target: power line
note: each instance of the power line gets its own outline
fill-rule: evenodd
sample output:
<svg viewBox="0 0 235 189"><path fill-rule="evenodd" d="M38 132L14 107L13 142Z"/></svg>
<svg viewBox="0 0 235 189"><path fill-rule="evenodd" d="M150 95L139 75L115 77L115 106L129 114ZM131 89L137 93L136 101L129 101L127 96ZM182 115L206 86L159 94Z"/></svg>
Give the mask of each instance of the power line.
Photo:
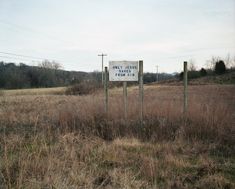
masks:
<svg viewBox="0 0 235 189"><path fill-rule="evenodd" d="M65 62L57 60L50 59L37 57L27 55L19 54L12 53L8 52L0 52L0 56L1 58L12 59L16 60L27 61L29 64L30 60L32 63L41 63L39 62L47 60L50 61L54 61L63 65L65 65ZM9 55L7 56L3 56L5 55ZM1 55L2 53L3 55Z"/></svg>
<svg viewBox="0 0 235 189"><path fill-rule="evenodd" d="M16 28L20 30L23 30L28 32L35 33L42 35L45 37L49 38L53 40L60 41L64 43L70 44L74 44L73 42L67 41L59 38L52 35L47 35L49 34L39 31L38 31L34 29L20 25L8 22L5 21L0 19L0 24L3 24L11 26ZM209 50L222 49L226 48L230 48L234 49L235 47L235 46L230 46L226 47L215 47L207 48L193 49L186 51L188 53L204 51ZM183 56L185 57L188 55ZM220 46L220 44L217 45ZM171 58L170 56L169 58ZM175 58L174 56L173 58Z"/></svg>
<svg viewBox="0 0 235 189"><path fill-rule="evenodd" d="M19 57L14 57L6 56L2 56L0 55L1 58L12 59L17 60L15 59L19 59L23 61L27 61L38 62L34 60L29 60Z"/></svg>
<svg viewBox="0 0 235 189"><path fill-rule="evenodd" d="M2 52L0 51L1 54L11 55L16 56L18 56L26 58L30 58L37 59L44 60L47 58L42 58L31 56L19 54L12 53L6 52Z"/></svg>
<svg viewBox="0 0 235 189"><path fill-rule="evenodd" d="M20 30L23 30L28 32L40 34L42 36L49 38L53 40L60 41L64 43L70 44L74 44L73 42L67 41L51 35L49 35L46 33L39 31L36 30L31 28L16 24L8 22L5 21L0 19L0 24L3 24L8 25L12 27L14 27ZM197 49L192 49L184 52L189 53L193 53L202 51L213 50L219 49L230 48L234 49L235 47L235 46L222 47L219 45L220 47L203 48ZM167 57L163 59L172 59L184 57L193 56L189 54L189 55L178 56L172 57Z"/></svg>
<svg viewBox="0 0 235 189"><path fill-rule="evenodd" d="M49 35L46 33L40 31L34 30L36 29L31 29L31 28L16 24L7 22L0 19L0 24L3 24L16 28L16 29L26 31L31 33L35 33L48 38L52 40L58 41L69 44L73 44L71 42L67 41L64 40L54 36L50 35Z"/></svg>
<svg viewBox="0 0 235 189"><path fill-rule="evenodd" d="M28 32L40 34L40 35L51 39L54 40L69 44L74 44L72 43L71 42L60 39L51 35L49 35L45 33L37 31L28 27L7 22L0 19L0 24L3 24L8 25L15 28L15 29L19 30L23 30ZM32 56L29 55L17 54L9 52L0 52L2 54L10 55L20 57L26 58L35 59L38 61L39 60L47 60L56 61L62 63L60 62L63 62L58 60L45 58ZM14 57L7 57L12 59ZM4 57L2 56L1 56L2 58ZM7 58L6 56L5 58ZM17 59L16 57L15 59Z"/></svg>
<svg viewBox="0 0 235 189"><path fill-rule="evenodd" d="M9 52L4 52L0 51L0 54L10 55L20 57L33 59L38 60L49 60L56 61L60 62L60 61L52 59L44 58L40 57L36 57L27 55L17 54Z"/></svg>
<svg viewBox="0 0 235 189"><path fill-rule="evenodd" d="M176 59L174 60L181 58L186 58L198 56L198 54L203 54L201 53L209 50L226 49L223 47L215 47L213 48L209 48L193 49L188 51L184 51L187 53L180 53L183 55L175 56L171 56L161 57L157 60L167 60L174 59L172 60ZM233 46L229 47L225 47L228 48L235 49L235 47L231 47ZM190 54L187 54L188 53Z"/></svg>

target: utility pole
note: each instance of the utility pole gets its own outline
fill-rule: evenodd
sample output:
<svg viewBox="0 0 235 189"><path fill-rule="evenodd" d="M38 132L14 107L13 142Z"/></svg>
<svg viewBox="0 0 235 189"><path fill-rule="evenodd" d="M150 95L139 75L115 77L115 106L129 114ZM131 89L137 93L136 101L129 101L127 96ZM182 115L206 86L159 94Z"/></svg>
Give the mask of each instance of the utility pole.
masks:
<svg viewBox="0 0 235 189"><path fill-rule="evenodd" d="M156 67L156 81L158 82L159 81L158 68L158 64Z"/></svg>
<svg viewBox="0 0 235 189"><path fill-rule="evenodd" d="M104 74L103 69L103 62L104 56L107 56L107 54L102 54L104 53L97 55L102 57L102 84L104 84L104 77L103 72Z"/></svg>

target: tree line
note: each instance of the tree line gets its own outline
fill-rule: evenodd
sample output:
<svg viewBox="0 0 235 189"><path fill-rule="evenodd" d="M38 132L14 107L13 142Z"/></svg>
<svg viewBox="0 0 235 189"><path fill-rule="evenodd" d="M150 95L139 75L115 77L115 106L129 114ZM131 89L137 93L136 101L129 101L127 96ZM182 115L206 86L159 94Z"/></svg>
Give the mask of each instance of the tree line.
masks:
<svg viewBox="0 0 235 189"><path fill-rule="evenodd" d="M226 61L221 59L218 56L217 58L213 57L212 57L207 68L202 68L198 70L196 68L192 60L189 63L188 74L188 78L191 79L195 79L200 77L217 75L221 75L226 73L235 71L235 59L233 60L230 59L228 62L228 57ZM183 80L183 72L182 72L177 75L177 77L181 80Z"/></svg>
<svg viewBox="0 0 235 189"><path fill-rule="evenodd" d="M102 79L102 73L98 71L90 72L68 71L63 70L61 65L58 63L45 60L36 66L30 66L23 63L18 64L12 63L0 62L0 88L7 89L35 88L47 87L51 87L68 86L81 83L95 83L99 85ZM197 70L192 60L189 63L189 68L188 75L189 79L192 79L209 75L222 74L234 70L235 66L235 60L228 59L225 61L218 58L212 57L208 67ZM183 79L183 72L179 73L172 74L162 73L144 73L144 83L148 83L165 80L176 78ZM118 86L122 84L117 82L109 85L113 85Z"/></svg>
<svg viewBox="0 0 235 189"><path fill-rule="evenodd" d="M20 62L19 66L14 63L10 63L0 62L0 88L9 89L31 88L48 87L55 87L71 85L73 82L80 81L88 77L88 73L83 72L67 71L60 69L62 67L58 63L45 61L37 66L30 66Z"/></svg>
<svg viewBox="0 0 235 189"><path fill-rule="evenodd" d="M0 88L7 89L13 89L32 88L51 87L68 86L81 83L85 81L90 83L93 82L97 83L101 83L102 77L102 73L97 71L91 72L67 71L63 70L61 65L55 62L51 62L46 60L36 66L31 66L21 63L17 65L11 62L9 63L4 62L0 62ZM157 80L156 73L144 73L144 83L154 82ZM172 78L173 76L169 74L162 73L158 75L158 79L160 80Z"/></svg>

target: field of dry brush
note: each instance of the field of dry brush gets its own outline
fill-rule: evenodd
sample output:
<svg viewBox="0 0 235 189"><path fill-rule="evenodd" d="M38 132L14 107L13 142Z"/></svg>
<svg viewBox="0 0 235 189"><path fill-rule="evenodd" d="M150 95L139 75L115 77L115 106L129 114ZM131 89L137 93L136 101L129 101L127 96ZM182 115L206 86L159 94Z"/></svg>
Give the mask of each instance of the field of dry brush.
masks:
<svg viewBox="0 0 235 189"><path fill-rule="evenodd" d="M104 99L102 91L87 96L47 95L4 95L4 92L0 97L0 188L56 188L60 189L71 188L193 188L235 188L235 85L207 85L189 86L189 103L187 118L183 118L183 86L152 86L145 86L144 97L144 122L142 128L139 123L138 98L138 87L128 87L128 119L124 120L122 89L112 89L109 93L109 113L107 117L104 112Z"/></svg>

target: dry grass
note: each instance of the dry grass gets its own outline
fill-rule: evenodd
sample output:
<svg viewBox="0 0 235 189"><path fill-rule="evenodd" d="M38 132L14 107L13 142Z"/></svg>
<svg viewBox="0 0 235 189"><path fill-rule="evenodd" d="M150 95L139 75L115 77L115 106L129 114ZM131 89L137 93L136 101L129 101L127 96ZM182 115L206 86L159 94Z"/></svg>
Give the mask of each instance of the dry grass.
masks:
<svg viewBox="0 0 235 189"><path fill-rule="evenodd" d="M65 93L66 87L55 87L53 88L42 88L26 89L19 89L7 90L3 90L0 92L0 96L12 96L27 95L60 95ZM1 94L2 92L2 95Z"/></svg>
<svg viewBox="0 0 235 189"><path fill-rule="evenodd" d="M5 95L0 97L0 183L4 186L10 188L207 188L233 188L235 180L234 162L235 152L234 146L235 138L235 86L230 86L207 85L202 86L189 86L189 110L186 122L182 115L182 86L149 86L145 88L144 123L144 127L140 128L138 117L138 87L133 87L129 90L128 99L128 120L123 120L122 90L116 89L110 91L109 116L105 116L103 104L104 100L102 93L84 96L34 95L21 96Z"/></svg>

